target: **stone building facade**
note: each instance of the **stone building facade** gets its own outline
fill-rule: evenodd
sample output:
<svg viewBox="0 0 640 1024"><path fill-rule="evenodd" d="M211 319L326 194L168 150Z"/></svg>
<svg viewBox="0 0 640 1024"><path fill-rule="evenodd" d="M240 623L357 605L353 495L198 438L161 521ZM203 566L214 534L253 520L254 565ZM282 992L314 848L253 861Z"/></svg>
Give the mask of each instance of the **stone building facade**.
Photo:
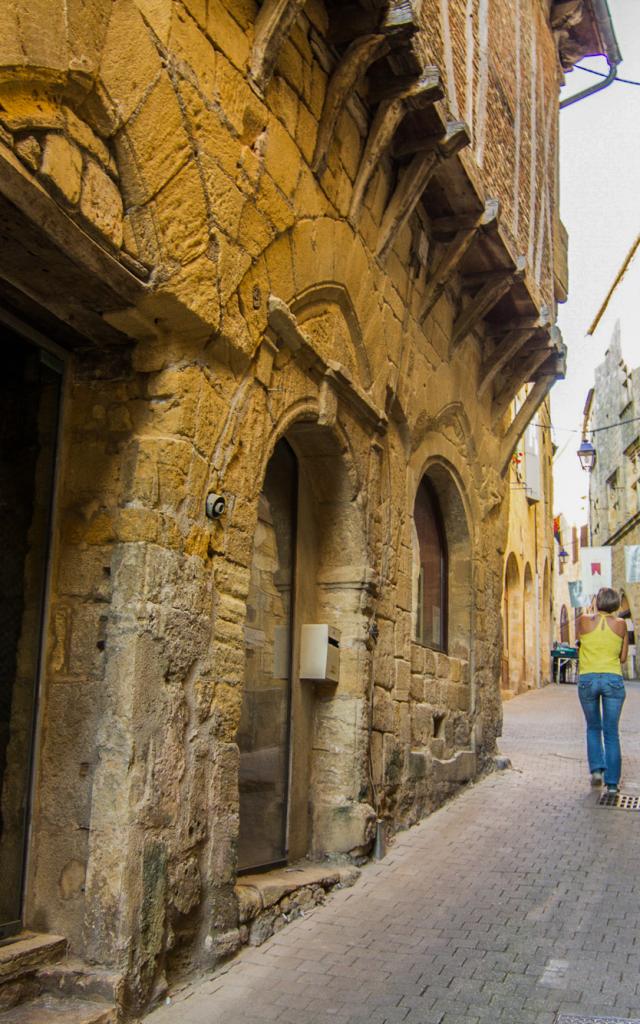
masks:
<svg viewBox="0 0 640 1024"><path fill-rule="evenodd" d="M591 431L597 459L589 480L589 506L591 542L594 546L609 545L612 549L612 585L622 593L622 612L628 612L634 625L640 622L640 582L628 582L625 560L625 548L640 544L640 366L630 367L624 357L620 323L617 322L603 361L595 370L595 385L586 405L585 430ZM633 678L637 669L634 649L624 671ZM631 339L627 344L628 352L634 348Z"/></svg>
<svg viewBox="0 0 640 1024"><path fill-rule="evenodd" d="M508 476L509 492L509 512L503 595L503 639L502 692L504 700L530 689L546 685L552 676L551 660L553 591L556 567L554 563L552 455L553 451L549 402L545 401L527 428L514 451ZM517 397L516 408L526 399L526 391Z"/></svg>
<svg viewBox="0 0 640 1024"><path fill-rule="evenodd" d="M564 278L556 176L558 92L568 53L602 50L596 22L539 0L469 4L318 0L22 0L0 11L0 324L10 372L3 387L2 476L13 488L3 519L7 563L3 605L2 873L13 880L1 924L6 935L24 926L37 936L13 952L3 999L13 1001L49 983L93 992L99 975L125 1017L140 1013L181 971L214 964L248 938L237 871L305 858L362 859L371 849L378 820L389 835L419 819L489 764L500 729L501 606L507 527L505 496L513 447L564 366L564 347L553 326ZM304 625L321 625L339 671L301 678ZM38 949L52 956L66 945L84 965L72 976L38 971ZM512 399L529 382L526 400L512 419Z"/></svg>

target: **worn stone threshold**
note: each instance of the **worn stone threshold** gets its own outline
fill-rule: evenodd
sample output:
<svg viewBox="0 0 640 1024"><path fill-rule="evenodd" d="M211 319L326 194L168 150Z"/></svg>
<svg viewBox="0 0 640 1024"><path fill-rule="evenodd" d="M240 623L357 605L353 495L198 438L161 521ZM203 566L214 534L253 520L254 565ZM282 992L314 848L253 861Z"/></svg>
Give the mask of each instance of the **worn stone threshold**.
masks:
<svg viewBox="0 0 640 1024"><path fill-rule="evenodd" d="M360 875L359 869L351 865L339 865L328 863L305 863L277 869L272 871L241 876L235 888L239 908L240 936L242 944L259 945L289 922L324 901L327 893L332 889L352 886Z"/></svg>
<svg viewBox="0 0 640 1024"><path fill-rule="evenodd" d="M0 947L0 985L6 982L11 981L25 974L34 973L40 968L57 960L65 955L67 948L67 941L63 936L25 932L17 936L14 941Z"/></svg>
<svg viewBox="0 0 640 1024"><path fill-rule="evenodd" d="M88 1001L45 995L0 1012L0 1024L115 1024L117 1018L115 1008Z"/></svg>

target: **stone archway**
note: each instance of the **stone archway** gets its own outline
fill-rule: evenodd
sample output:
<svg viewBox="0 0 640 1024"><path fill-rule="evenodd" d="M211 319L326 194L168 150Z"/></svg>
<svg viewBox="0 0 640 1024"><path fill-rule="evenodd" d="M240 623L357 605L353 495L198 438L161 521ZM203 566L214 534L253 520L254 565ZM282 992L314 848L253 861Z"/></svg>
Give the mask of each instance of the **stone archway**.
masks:
<svg viewBox="0 0 640 1024"><path fill-rule="evenodd" d="M275 567L275 554L286 531L277 523L272 485L275 461L285 445L295 463L296 487L295 536L291 548L295 566L291 605L291 664L288 698L290 743L287 806L280 808L286 820L286 838L279 861L295 860L308 855L342 854L365 849L371 839L375 813L365 797L370 787L367 742L368 693L371 664L367 632L372 610L373 583L368 566L359 479L344 438L309 415L288 425L273 450L266 467L261 502L270 495L270 507L259 514L252 568L260 564L263 573L273 567L270 603L281 599L286 582L281 566ZM340 675L337 683L300 678L301 627L306 624L326 624L340 635ZM247 641L255 627L248 619L244 631L247 665L255 660Z"/></svg>
<svg viewBox="0 0 640 1024"><path fill-rule="evenodd" d="M506 687L507 695L511 696L518 693L521 685L523 661L522 636L522 594L519 567L515 555L512 551L507 559L504 588L504 624L505 650L507 666L507 683Z"/></svg>
<svg viewBox="0 0 640 1024"><path fill-rule="evenodd" d="M540 644L541 652L541 672L542 682L546 683L551 680L551 658L550 653L552 640L551 635L551 595L549 561L545 559L543 574L542 601L541 632Z"/></svg>
<svg viewBox="0 0 640 1024"><path fill-rule="evenodd" d="M535 678L536 615L534 583L531 567L527 562L524 573L523 600L523 689L532 688L538 684Z"/></svg>

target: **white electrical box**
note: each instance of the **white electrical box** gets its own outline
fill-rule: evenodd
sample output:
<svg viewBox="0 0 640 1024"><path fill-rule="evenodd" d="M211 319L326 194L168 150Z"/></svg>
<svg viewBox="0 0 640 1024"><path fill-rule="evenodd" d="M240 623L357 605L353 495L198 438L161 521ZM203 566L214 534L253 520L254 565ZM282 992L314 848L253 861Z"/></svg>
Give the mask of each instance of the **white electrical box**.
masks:
<svg viewBox="0 0 640 1024"><path fill-rule="evenodd" d="M339 680L340 652L340 631L326 624L307 624L302 626L301 633L300 664L300 679L334 682L336 684Z"/></svg>

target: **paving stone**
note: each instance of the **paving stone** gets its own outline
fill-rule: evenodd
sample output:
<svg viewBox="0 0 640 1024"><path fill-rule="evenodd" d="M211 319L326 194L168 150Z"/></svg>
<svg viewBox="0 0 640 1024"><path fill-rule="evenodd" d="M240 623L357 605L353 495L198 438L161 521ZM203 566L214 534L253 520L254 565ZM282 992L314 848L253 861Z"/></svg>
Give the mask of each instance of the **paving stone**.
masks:
<svg viewBox="0 0 640 1024"><path fill-rule="evenodd" d="M355 888L332 895L326 905L288 926L257 950L248 950L214 977L195 984L148 1018L151 1024L254 1024L258 999L262 1020L296 1024L490 1024L555 1024L559 1012L585 1019L586 1014L640 1019L640 924L636 912L640 891L640 845L637 840L637 815L598 806L598 795L590 790L584 752L583 722L574 687L530 692L507 703L501 748L514 767L487 777L413 829L399 835L384 861L365 867ZM623 779L640 784L640 685L630 683L622 721Z"/></svg>

